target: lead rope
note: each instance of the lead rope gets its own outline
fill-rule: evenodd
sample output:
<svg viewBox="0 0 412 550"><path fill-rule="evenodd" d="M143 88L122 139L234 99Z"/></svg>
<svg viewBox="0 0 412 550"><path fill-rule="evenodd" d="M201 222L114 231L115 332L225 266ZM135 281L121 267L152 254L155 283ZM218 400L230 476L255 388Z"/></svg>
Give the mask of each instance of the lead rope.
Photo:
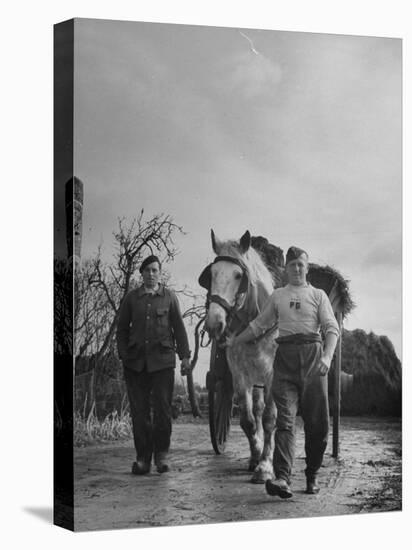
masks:
<svg viewBox="0 0 412 550"><path fill-rule="evenodd" d="M206 314L200 319L195 328L195 348L193 358L190 363L191 368L190 372L186 375L187 381L187 388L188 394L193 416L195 417L202 417L197 397L194 386L193 377L192 373L196 365L198 358L200 344L199 341L199 333L200 327L205 320Z"/></svg>

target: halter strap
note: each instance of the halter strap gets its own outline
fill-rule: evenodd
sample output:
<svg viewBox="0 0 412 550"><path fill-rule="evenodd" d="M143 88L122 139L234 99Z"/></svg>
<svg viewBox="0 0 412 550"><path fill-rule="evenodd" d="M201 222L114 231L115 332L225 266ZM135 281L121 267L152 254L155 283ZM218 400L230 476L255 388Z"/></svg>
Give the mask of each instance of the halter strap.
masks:
<svg viewBox="0 0 412 550"><path fill-rule="evenodd" d="M208 295L207 298L207 309L210 303L216 303L222 307L227 313L230 313L231 311L235 306L231 306L225 299L220 296L216 294L212 294L214 295Z"/></svg>
<svg viewBox="0 0 412 550"><path fill-rule="evenodd" d="M242 268L243 272L245 269L245 265L238 259L234 257L228 256L216 256L216 257L212 263L213 264L217 263L221 261L224 261L236 264L237 265Z"/></svg>

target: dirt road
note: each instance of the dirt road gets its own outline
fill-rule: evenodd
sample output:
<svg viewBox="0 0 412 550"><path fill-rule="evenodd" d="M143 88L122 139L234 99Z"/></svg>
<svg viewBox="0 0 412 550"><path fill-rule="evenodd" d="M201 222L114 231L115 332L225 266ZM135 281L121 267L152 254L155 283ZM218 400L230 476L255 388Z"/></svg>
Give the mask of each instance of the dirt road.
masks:
<svg viewBox="0 0 412 550"><path fill-rule="evenodd" d="M298 428L295 470L292 485L294 497L286 501L266 495L264 486L249 483L250 475L246 470L248 446L239 426L232 426L227 450L224 455L216 456L212 449L207 425L201 421L186 423L181 420L173 427L173 441L170 457L171 472L161 475L154 472L147 476L131 476L130 469L134 456L131 441L75 449L75 530L87 530L195 524L280 518L309 517L395 510L401 510L401 422L397 419L377 419L343 418L341 422L341 444L340 459L334 460L330 454L332 446L330 441L320 476L321 493L315 496L304 495L304 458L302 428Z"/></svg>

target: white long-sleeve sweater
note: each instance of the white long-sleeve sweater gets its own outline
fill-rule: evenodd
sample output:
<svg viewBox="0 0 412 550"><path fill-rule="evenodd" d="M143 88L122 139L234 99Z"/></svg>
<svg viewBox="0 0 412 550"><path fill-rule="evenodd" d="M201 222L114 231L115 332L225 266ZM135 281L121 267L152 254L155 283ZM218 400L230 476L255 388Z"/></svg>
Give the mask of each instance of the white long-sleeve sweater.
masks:
<svg viewBox="0 0 412 550"><path fill-rule="evenodd" d="M318 289L308 283L303 286L288 285L275 290L269 298L263 310L250 324L253 334L257 337L274 326L278 327L280 337L300 333L306 334L311 333L318 333L321 327L325 335L329 332L339 335L339 328L328 297L322 289Z"/></svg>

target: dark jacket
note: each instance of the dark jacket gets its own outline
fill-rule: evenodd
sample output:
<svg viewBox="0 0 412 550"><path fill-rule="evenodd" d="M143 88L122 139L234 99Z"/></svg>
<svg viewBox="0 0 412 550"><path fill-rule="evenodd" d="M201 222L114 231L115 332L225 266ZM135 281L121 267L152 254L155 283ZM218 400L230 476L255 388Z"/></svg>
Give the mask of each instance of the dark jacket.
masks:
<svg viewBox="0 0 412 550"><path fill-rule="evenodd" d="M146 362L148 373L176 366L175 352L178 353L180 359L190 356L189 344L178 301L174 292L161 285L155 294L146 294L144 285L128 293L122 303L119 314L117 334L118 353L123 362L124 367L137 371L142 371Z"/></svg>

